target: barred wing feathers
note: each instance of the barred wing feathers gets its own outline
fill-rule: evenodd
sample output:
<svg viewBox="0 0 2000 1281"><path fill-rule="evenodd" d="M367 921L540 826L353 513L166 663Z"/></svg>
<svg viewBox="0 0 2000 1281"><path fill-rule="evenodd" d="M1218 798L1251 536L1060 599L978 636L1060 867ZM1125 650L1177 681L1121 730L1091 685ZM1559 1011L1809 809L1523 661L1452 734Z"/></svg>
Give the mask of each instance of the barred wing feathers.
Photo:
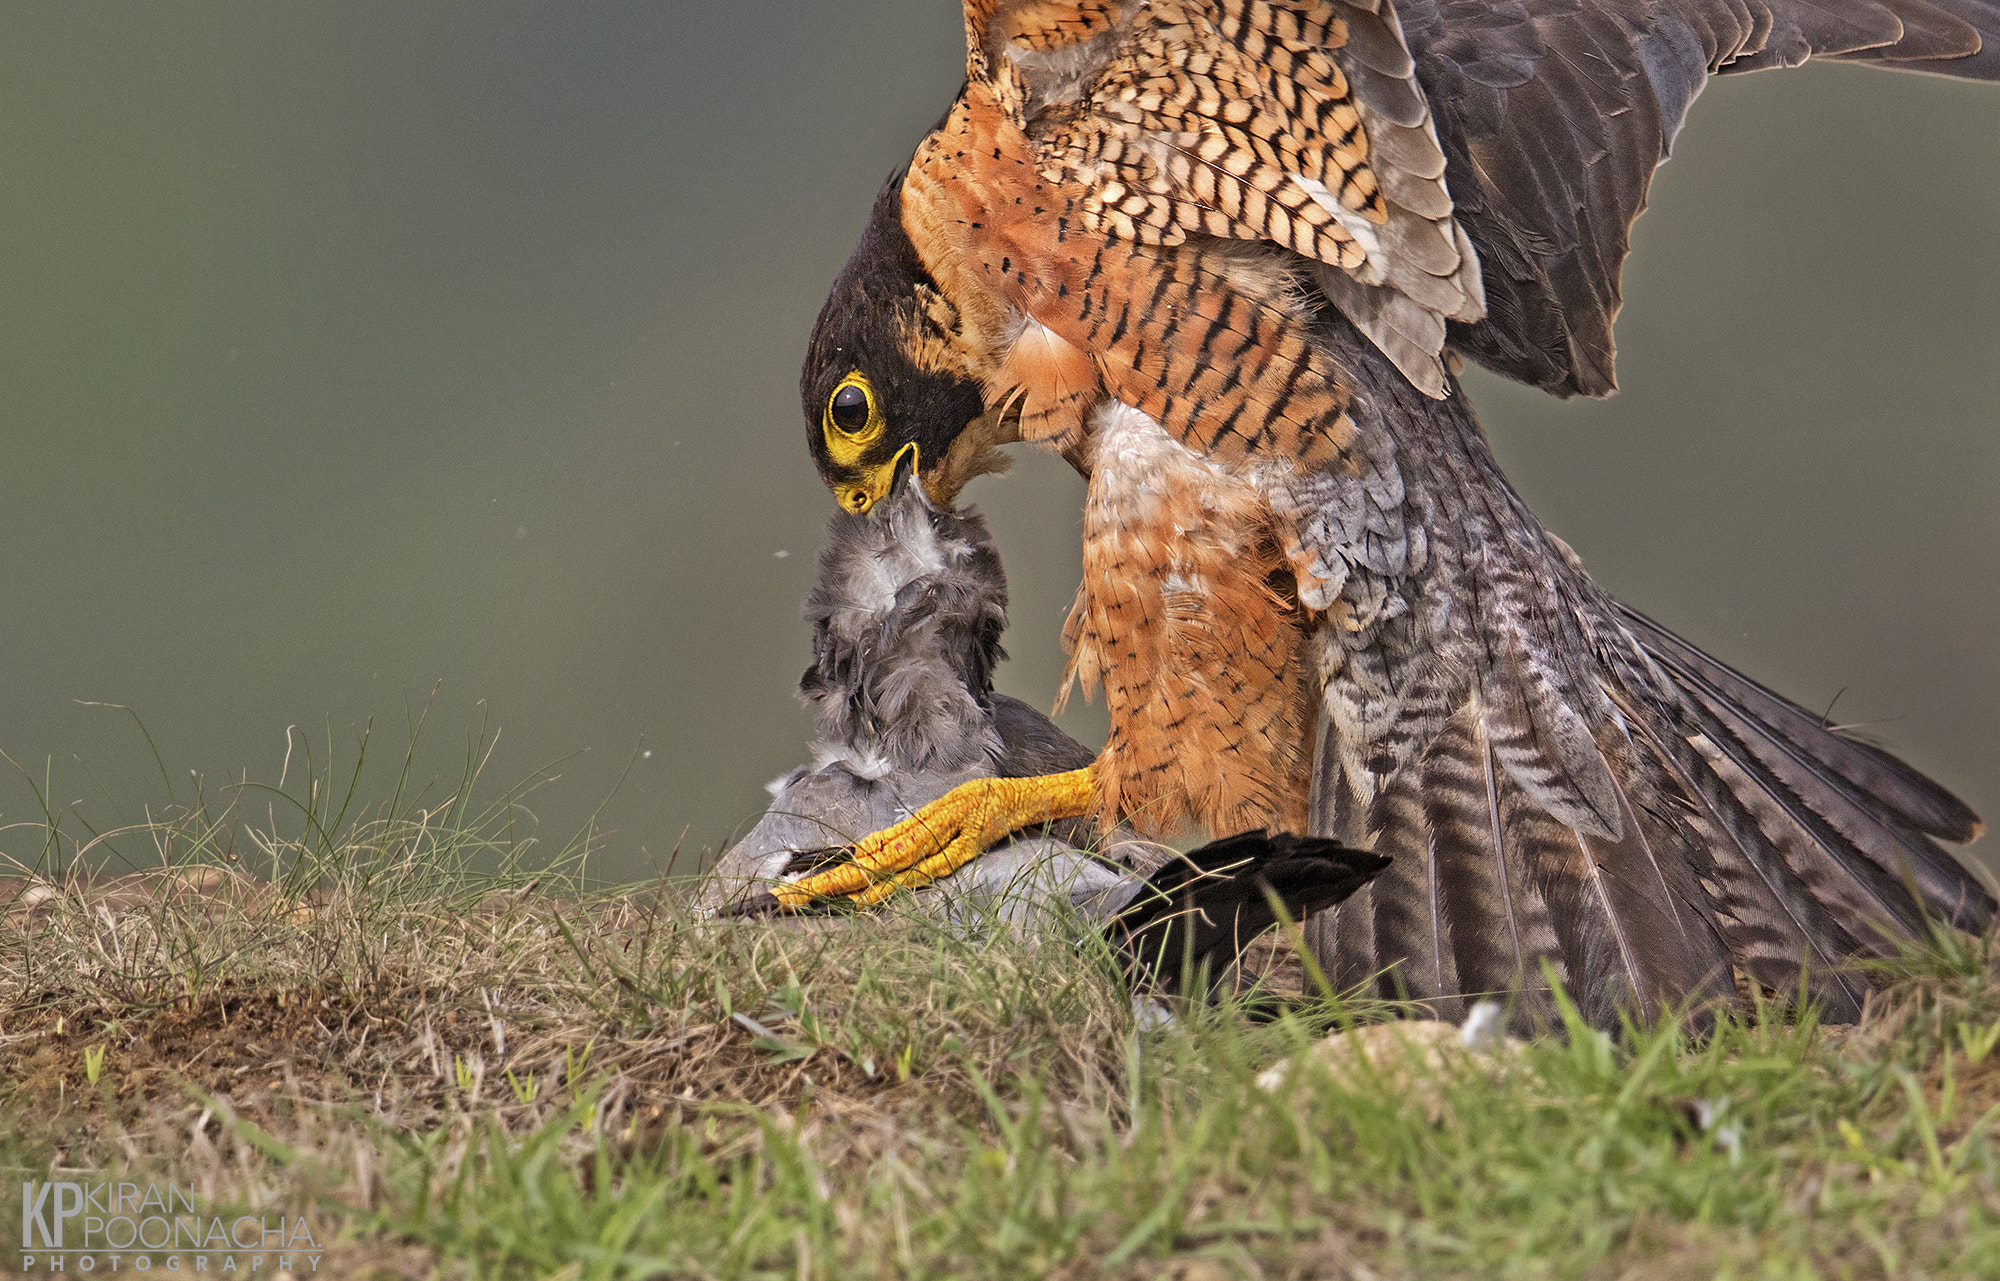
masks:
<svg viewBox="0 0 2000 1281"><path fill-rule="evenodd" d="M1285 0L1121 0L971 0L966 5L969 83L992 94L1031 141L1039 171L1057 191L1080 193L1075 217L1084 233L1169 249L1195 237L1275 245L1317 265L1317 279L1407 376L1434 397L1445 392L1441 353L1447 320L1473 321L1483 314L1477 257L1452 220L1445 159L1396 14L1384 0L1290 3Z"/></svg>
<svg viewBox="0 0 2000 1281"><path fill-rule="evenodd" d="M1796 66L1814 57L1987 81L2000 79L2000 4L1992 0L1402 0L1398 7L1449 163L1446 178L1460 224L1481 256L1488 316L1478 323L1452 326L1451 344L1497 372L1557 393L1603 395L1615 389L1613 323L1620 304L1619 277L1632 223L1644 208L1650 182L1709 75Z"/></svg>

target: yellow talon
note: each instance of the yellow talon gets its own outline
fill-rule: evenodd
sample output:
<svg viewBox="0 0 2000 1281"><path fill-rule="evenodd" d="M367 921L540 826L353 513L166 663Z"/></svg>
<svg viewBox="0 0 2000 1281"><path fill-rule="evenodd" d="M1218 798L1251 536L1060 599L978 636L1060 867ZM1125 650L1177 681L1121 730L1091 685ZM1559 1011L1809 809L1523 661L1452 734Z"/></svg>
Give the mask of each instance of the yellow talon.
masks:
<svg viewBox="0 0 2000 1281"><path fill-rule="evenodd" d="M964 783L905 819L856 843L851 860L771 891L782 906L793 910L817 899L848 898L859 905L874 905L903 889L917 887L950 874L1011 833L1033 824L1088 815L1097 805L1090 767L1064 773L1023 778L982 778Z"/></svg>

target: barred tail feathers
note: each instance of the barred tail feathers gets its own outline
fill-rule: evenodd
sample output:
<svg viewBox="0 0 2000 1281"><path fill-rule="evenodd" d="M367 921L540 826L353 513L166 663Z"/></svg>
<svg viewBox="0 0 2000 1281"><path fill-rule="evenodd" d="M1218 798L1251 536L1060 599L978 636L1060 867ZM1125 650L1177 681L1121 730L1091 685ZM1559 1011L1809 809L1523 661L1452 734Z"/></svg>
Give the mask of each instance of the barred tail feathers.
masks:
<svg viewBox="0 0 2000 1281"><path fill-rule="evenodd" d="M1619 620L1692 703L1718 723L1768 780L1786 794L1811 801L1814 810L1871 859L1896 877L1913 876L1925 897L1959 927L1979 930L1990 917L1992 901L1962 898L1968 884L1964 868L1932 838L1964 843L1977 839L1984 826L1962 801L1881 748L1843 734L1821 718L1744 677L1636 611L1621 605Z"/></svg>
<svg viewBox="0 0 2000 1281"><path fill-rule="evenodd" d="M1525 1028L1548 1025L1556 1017L1542 969L1548 963L1594 1025L1615 1025L1620 1009L1634 1007L1647 1014L1702 1005L1725 995L1732 981L1721 926L1694 875L1705 854L1698 832L1680 815L1634 800L1632 780L1615 768L1610 771L1623 831L1615 838L1560 822L1506 769L1477 694L1413 762L1384 789L1369 809L1375 851L1392 857L1391 867L1346 903L1313 923L1313 943L1334 982L1350 987L1371 983L1380 995L1429 1002L1439 1017L1462 1018L1465 998L1488 996L1516 1001L1515 1024Z"/></svg>
<svg viewBox="0 0 2000 1281"><path fill-rule="evenodd" d="M1439 1017L1459 1017L1464 997L1490 993L1514 999L1516 1026L1544 1025L1555 1015L1542 975L1547 963L1593 1025L1615 1026L1621 1010L1695 1009L1729 1000L1739 977L1781 994L1808 993L1832 1022L1857 1018L1868 982L1850 963L1887 954L1933 919L1976 931L1991 923L1995 901L1933 838L1977 835L1978 820L1955 798L1884 751L1845 737L1640 615L1604 601L1571 602L1582 642L1557 648L1590 657L1611 717L1595 736L1603 770L1579 807L1570 768L1520 747L1522 718L1549 689L1491 662L1474 676L1451 717L1386 778L1346 780L1355 753L1327 745L1336 729L1322 725L1313 830L1368 841L1394 861L1373 883L1308 927L1313 947L1335 982L1432 1003ZM1615 815L1598 816L1607 782ZM1541 645L1505 657L1551 652Z"/></svg>

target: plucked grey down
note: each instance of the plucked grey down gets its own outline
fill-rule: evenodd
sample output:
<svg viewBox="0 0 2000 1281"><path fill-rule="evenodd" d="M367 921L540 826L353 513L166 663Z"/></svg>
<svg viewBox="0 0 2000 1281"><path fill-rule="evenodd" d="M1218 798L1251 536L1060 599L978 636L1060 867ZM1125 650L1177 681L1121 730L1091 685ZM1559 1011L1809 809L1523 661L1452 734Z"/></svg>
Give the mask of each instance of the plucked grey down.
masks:
<svg viewBox="0 0 2000 1281"><path fill-rule="evenodd" d="M961 783L980 777L1027 777L1087 767L1095 755L1031 706L991 688L1008 604L1004 573L983 520L975 511L938 509L906 475L870 516L835 515L803 613L814 629L814 659L798 688L816 718L810 761L772 784L773 803L751 831L725 851L700 889L698 903L710 912L757 913L776 906L764 888L814 870L860 838L898 820ZM1316 838L1245 833L1182 855L1121 829L1101 835L1088 820L1070 820L1027 831L976 859L923 895L954 920L997 918L1023 925L1060 899L1101 926L1152 986L1176 991L1184 962L1220 973L1252 938L1277 921L1273 897L1294 920L1336 903L1386 866L1387 859Z"/></svg>

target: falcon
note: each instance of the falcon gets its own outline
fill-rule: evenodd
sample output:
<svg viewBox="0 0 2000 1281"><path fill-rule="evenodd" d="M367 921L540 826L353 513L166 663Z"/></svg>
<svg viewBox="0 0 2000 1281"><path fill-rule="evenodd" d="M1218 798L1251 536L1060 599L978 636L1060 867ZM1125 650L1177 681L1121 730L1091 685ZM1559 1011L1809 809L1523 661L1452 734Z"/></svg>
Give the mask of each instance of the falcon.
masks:
<svg viewBox="0 0 2000 1281"><path fill-rule="evenodd" d="M865 515L909 472L941 506L1015 440L1056 450L1086 478L1082 584L1064 632L1070 687L1105 696L1110 739L1090 765L1030 779L972 780L857 844L850 863L785 887L791 903L941 877L1020 826L1084 813L1151 832L1298 830L1392 858L1378 879L1309 923L1307 937L1329 977L1456 1014L1472 994L1507 994L1522 1025L1552 1016L1551 974L1593 1023L1714 1007L1742 986L1816 1001L1835 1022L1857 1017L1868 980L1854 967L1941 923L1983 929L1995 902L1937 841L1974 839L1979 820L1939 785L1724 666L1604 593L1507 485L1454 376L1464 358L1561 396L1611 392L1620 267L1651 179L1708 76L1827 60L2000 80L2000 2L1973 0L968 0L965 88L881 195L815 326L801 380L810 450L840 506Z"/></svg>

